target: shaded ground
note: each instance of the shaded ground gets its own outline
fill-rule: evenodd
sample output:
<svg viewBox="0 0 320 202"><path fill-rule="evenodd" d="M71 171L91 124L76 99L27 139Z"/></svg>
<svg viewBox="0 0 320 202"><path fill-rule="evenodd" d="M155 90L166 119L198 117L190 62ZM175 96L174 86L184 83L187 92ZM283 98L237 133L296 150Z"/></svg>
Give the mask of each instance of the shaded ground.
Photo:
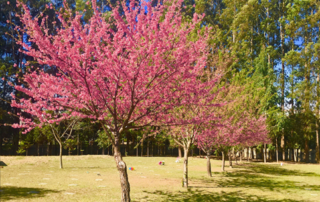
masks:
<svg viewBox="0 0 320 202"><path fill-rule="evenodd" d="M164 157L126 157L127 167L134 167L134 171L128 171L131 188L131 196L133 201L255 201L272 201L276 202L285 201L291 202L314 201L320 201L320 165L286 164L282 166L276 164L250 163L244 162L231 168L227 167L225 172L222 172L220 167L221 161L211 159L212 165L213 177L208 179L206 171L206 159L198 158L189 158L189 178L190 186L188 190L181 187L183 163L175 163L176 158ZM100 201L120 201L120 193L119 176L112 156L64 156L64 169L59 169L58 157L53 156L31 157L0 157L1 163L7 165L0 169L0 201ZM158 161L165 161L165 166L159 166Z"/></svg>

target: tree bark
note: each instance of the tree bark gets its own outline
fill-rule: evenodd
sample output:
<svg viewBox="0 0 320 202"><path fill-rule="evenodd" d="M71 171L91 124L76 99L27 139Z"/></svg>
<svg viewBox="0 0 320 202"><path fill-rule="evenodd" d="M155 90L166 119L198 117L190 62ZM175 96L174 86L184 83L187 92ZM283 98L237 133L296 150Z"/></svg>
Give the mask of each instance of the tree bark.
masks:
<svg viewBox="0 0 320 202"><path fill-rule="evenodd" d="M128 180L127 169L126 163L122 160L122 157L120 151L119 141L117 137L115 137L114 156L114 157L118 171L119 171L120 178L121 192L121 202L130 202L130 185Z"/></svg>
<svg viewBox="0 0 320 202"><path fill-rule="evenodd" d="M188 149L190 148L184 147L184 169L183 182L183 186L187 188L188 188Z"/></svg>
<svg viewBox="0 0 320 202"><path fill-rule="evenodd" d="M266 143L264 143L264 163L266 163Z"/></svg>
<svg viewBox="0 0 320 202"><path fill-rule="evenodd" d="M182 157L182 153L180 145L178 148L179 157L181 160Z"/></svg>
<svg viewBox="0 0 320 202"><path fill-rule="evenodd" d="M232 156L230 150L228 150L229 166L231 169L232 167Z"/></svg>
<svg viewBox="0 0 320 202"><path fill-rule="evenodd" d="M207 173L209 177L212 177L211 167L210 156L211 156L209 151L208 153L207 151Z"/></svg>
<svg viewBox="0 0 320 202"><path fill-rule="evenodd" d="M225 158L224 151L222 151L222 171L225 171Z"/></svg>
<svg viewBox="0 0 320 202"><path fill-rule="evenodd" d="M242 154L243 150L242 150L239 152L240 156L240 162L242 162Z"/></svg>
<svg viewBox="0 0 320 202"><path fill-rule="evenodd" d="M149 157L149 148L150 144L149 146L149 140L147 140L147 157Z"/></svg>
<svg viewBox="0 0 320 202"><path fill-rule="evenodd" d="M249 146L247 149L247 162L249 162Z"/></svg>
<svg viewBox="0 0 320 202"><path fill-rule="evenodd" d="M63 152L62 148L62 144L63 143L59 142L58 141L60 150L59 157L60 165L60 169L63 169L62 156L62 150Z"/></svg>
<svg viewBox="0 0 320 202"><path fill-rule="evenodd" d="M279 153L278 148L278 141L276 137L276 160L278 164Z"/></svg>
<svg viewBox="0 0 320 202"><path fill-rule="evenodd" d="M105 149L106 148L102 147L102 155L105 155Z"/></svg>
<svg viewBox="0 0 320 202"><path fill-rule="evenodd" d="M305 155L305 163L309 163L309 144L307 143L309 143L308 139L305 139L305 149L304 153Z"/></svg>

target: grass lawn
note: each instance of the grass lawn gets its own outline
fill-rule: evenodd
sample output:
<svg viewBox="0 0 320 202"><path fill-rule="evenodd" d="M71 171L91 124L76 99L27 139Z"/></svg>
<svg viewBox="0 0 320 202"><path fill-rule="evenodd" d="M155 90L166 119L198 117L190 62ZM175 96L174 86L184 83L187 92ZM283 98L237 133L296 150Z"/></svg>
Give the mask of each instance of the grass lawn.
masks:
<svg viewBox="0 0 320 202"><path fill-rule="evenodd" d="M128 170L131 189L131 197L133 201L257 201L320 201L320 165L304 164L285 164L281 166L277 164L249 163L244 162L231 168L227 167L225 172L221 172L221 161L211 160L212 164L213 177L208 179L206 171L206 159L190 158L189 163L189 178L190 190L181 187L183 163L175 163L176 158L170 157L124 157L128 167L135 167L134 171ZM1 163L7 165L0 169L0 201L64 201L120 201L120 189L119 176L112 156L99 156L63 156L64 169L59 169L58 157L24 157L20 156L12 157L0 157ZM157 165L160 160L166 161L164 166Z"/></svg>

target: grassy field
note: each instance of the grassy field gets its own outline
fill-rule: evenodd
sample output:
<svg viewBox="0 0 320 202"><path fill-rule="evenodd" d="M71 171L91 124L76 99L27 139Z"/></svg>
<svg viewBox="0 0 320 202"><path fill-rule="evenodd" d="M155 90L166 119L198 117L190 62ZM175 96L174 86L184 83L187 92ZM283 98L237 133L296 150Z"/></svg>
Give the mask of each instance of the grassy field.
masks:
<svg viewBox="0 0 320 202"><path fill-rule="evenodd" d="M175 163L176 158L168 157L124 157L128 167L134 167L135 171L128 171L131 188L131 197L133 201L254 201L258 202L265 201L320 201L320 165L304 164L285 164L281 166L277 164L249 163L244 162L231 168L227 167L225 172L221 172L220 161L212 160L213 178L208 178L206 172L206 159L190 158L189 163L189 178L190 186L189 190L182 188L181 184L183 163ZM1 163L7 165L0 169L1 175L0 201L92 201L120 201L120 194L119 174L116 169L113 157L109 156L64 156L64 169L58 169L58 157L18 157L0 157ZM160 160L166 161L164 166L157 165Z"/></svg>

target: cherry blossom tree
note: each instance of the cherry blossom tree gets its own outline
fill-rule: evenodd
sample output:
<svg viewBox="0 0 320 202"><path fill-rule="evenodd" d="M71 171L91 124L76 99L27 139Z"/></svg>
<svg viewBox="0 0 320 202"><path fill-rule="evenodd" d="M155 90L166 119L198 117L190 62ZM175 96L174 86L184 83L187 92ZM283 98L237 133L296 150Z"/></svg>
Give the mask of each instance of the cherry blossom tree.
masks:
<svg viewBox="0 0 320 202"><path fill-rule="evenodd" d="M35 123L32 118L19 117L23 124L15 124L14 127L25 128L26 133L34 127L43 124L47 121L45 110L59 111L66 110L70 113L61 116L51 115L49 123L57 123L69 117L89 118L94 122L99 122L111 141L114 149L114 158L119 172L122 196L121 201L130 201L130 187L127 174L127 167L120 153L120 141L124 131L133 128L148 126L163 120L171 121L169 111L181 105L180 99L187 101L190 96L190 91L194 94L202 89L195 88L200 81L197 77L201 71L205 68L208 51L206 43L208 36L208 31L204 27L204 32L191 40L189 36L200 22L203 16L194 14L192 22L183 22L181 12L182 0L172 1L169 4L165 2L152 7L150 2L142 2L140 6L136 5L135 1L131 0L129 6L122 2L123 11L120 15L118 7L113 8L110 22L105 22L94 0L90 3L92 4L93 14L87 24L81 24L82 15L78 14L72 17L72 12L64 2L64 14L57 13L57 19L62 27L57 27L56 35L49 35L45 16L32 18L28 7L21 3L17 4L23 8L24 12L20 17L21 21L24 25L24 32L35 45L31 47L23 41L17 42L24 47L24 53L35 58L40 65L46 65L57 68L59 75L51 75L41 70L30 72L23 76L24 82L28 85L16 86L16 89L23 92L33 99L12 100L13 106L20 108L26 113L39 118L40 124Z"/></svg>

